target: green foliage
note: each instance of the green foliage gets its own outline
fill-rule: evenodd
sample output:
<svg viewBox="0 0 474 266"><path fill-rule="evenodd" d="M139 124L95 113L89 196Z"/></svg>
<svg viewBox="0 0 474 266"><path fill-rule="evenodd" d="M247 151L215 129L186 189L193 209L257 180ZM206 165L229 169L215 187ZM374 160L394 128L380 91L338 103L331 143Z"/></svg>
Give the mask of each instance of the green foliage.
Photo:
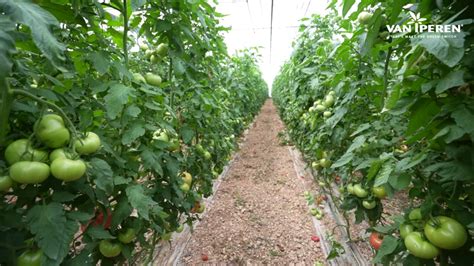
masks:
<svg viewBox="0 0 474 266"><path fill-rule="evenodd" d="M472 7L466 8L465 1L443 5L441 1L432 4L428 1L423 1L408 8L402 7L409 1L359 1L356 8L355 1L334 1L329 5L334 13L324 17L315 15L302 26L291 57L283 66L273 84L273 96L293 141L304 154L307 160L315 166L323 157L334 162L330 168L319 168L318 178L326 182L333 182L333 176L340 176L345 186L358 183L369 192L373 186L383 186L390 196L399 191L405 191L412 200L411 205L421 205L424 223L431 215L446 215L458 220L467 228L473 223L474 151L473 125L474 117L472 86L473 78L472 52L474 41L472 34ZM387 264L402 263L406 265L423 264L423 261L413 256L405 256L406 250L403 241L394 236L400 223L411 222L402 218L387 224L380 219L383 211L383 201L377 202L377 208L367 210L362 205L363 200L374 200L372 191L365 198L359 198L346 191L340 199L342 211L355 210L356 221L368 220L370 224L387 235L373 262ZM410 11L421 14L427 24L463 24L463 32L449 36L433 38L432 33L408 33L406 37L398 38L389 34L387 25L405 25L411 20ZM468 252L473 243L471 239L465 246L455 251L443 251L440 263L471 264L473 256L457 256L463 252ZM331 117L324 116L317 106L333 93L335 100L334 104L326 107L325 111L330 111ZM363 11L372 13L368 23L361 24L357 22L358 14ZM342 7L343 19L337 15L338 5ZM348 15L352 7L355 11Z"/></svg>
<svg viewBox="0 0 474 266"><path fill-rule="evenodd" d="M46 181L35 185L17 185L2 194L0 221L0 264L12 265L19 254L28 249L42 249L44 265L94 265L101 261L103 265L117 263L146 264L146 261L134 262L136 258L151 257L157 243L163 235L172 233L183 223L191 224L200 217L191 208L212 192L213 173L222 171L236 145L236 138L250 123L267 97L267 87L257 66L258 53L254 48L229 57L222 36L223 27L218 24L219 13L205 1L142 1L68 1L0 1L0 175L8 173L8 166L4 158L5 147L18 138L30 138L33 148L52 151L34 137L35 123L45 112L61 115L71 135L71 141L63 148L75 159L79 156L74 149L74 142L88 132L95 132L100 138L101 148L95 153L80 156L87 166L86 174L76 181L63 182L50 176ZM98 245L102 239L115 239L122 228L133 228L137 234L136 240L123 246L121 254L113 258L105 258L99 253ZM191 173L193 178L190 191L185 193L180 188L183 171ZM136 76L151 73L161 78L162 82L153 87ZM134 249L139 244L141 255ZM196 144L201 144L203 150L198 150Z"/></svg>

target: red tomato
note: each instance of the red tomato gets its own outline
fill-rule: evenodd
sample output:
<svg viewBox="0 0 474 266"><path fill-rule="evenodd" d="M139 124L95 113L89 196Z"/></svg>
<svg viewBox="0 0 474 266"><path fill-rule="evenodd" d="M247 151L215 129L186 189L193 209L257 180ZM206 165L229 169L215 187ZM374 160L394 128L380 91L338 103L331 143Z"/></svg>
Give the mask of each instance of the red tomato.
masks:
<svg viewBox="0 0 474 266"><path fill-rule="evenodd" d="M383 242L383 235L377 232L372 232L369 239L370 245L376 250L378 250L382 244Z"/></svg>
<svg viewBox="0 0 474 266"><path fill-rule="evenodd" d="M311 237L311 240L315 242L319 242L320 240L320 238L318 236L314 235Z"/></svg>
<svg viewBox="0 0 474 266"><path fill-rule="evenodd" d="M202 261L208 261L209 257L208 259L208 255L204 254L202 254L201 257Z"/></svg>

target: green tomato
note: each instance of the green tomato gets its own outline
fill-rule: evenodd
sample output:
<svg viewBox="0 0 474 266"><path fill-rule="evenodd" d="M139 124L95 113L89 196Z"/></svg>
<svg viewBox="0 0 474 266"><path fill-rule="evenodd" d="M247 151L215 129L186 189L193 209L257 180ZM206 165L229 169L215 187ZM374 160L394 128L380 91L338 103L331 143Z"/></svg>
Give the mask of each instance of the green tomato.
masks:
<svg viewBox="0 0 474 266"><path fill-rule="evenodd" d="M196 211L198 212L196 213L203 213L205 209L205 204L202 202L199 206Z"/></svg>
<svg viewBox="0 0 474 266"><path fill-rule="evenodd" d="M81 160L74 160L66 158L58 158L51 163L51 172L54 177L58 179L62 180L66 182L73 181L80 179L84 175L86 171L86 164Z"/></svg>
<svg viewBox="0 0 474 266"><path fill-rule="evenodd" d="M331 116L332 116L332 112L328 111L324 111L323 113L323 117L327 118Z"/></svg>
<svg viewBox="0 0 474 266"><path fill-rule="evenodd" d="M160 132L156 132L155 131L154 136L153 138L157 140L159 140L165 142L169 142L169 138L167 133L164 131Z"/></svg>
<svg viewBox="0 0 474 266"><path fill-rule="evenodd" d="M428 241L424 240L420 232L411 232L405 237L404 242L406 247L410 254L411 254L417 257L425 259L432 259L437 256L438 256L439 252L439 249Z"/></svg>
<svg viewBox="0 0 474 266"><path fill-rule="evenodd" d="M364 208L368 209L372 209L376 207L376 202L372 200L363 200L362 204Z"/></svg>
<svg viewBox="0 0 474 266"><path fill-rule="evenodd" d="M316 216L319 212L320 213L318 209L312 208L310 209L310 213L312 216Z"/></svg>
<svg viewBox="0 0 474 266"><path fill-rule="evenodd" d="M363 10L360 14L359 12L358 19L357 17L359 23L362 24L368 24L368 23L372 17L372 14L368 12L364 11Z"/></svg>
<svg viewBox="0 0 474 266"><path fill-rule="evenodd" d="M178 139L174 138L175 139L171 139L171 142L170 140L169 145L167 149L172 152L178 151L180 147L180 144Z"/></svg>
<svg viewBox="0 0 474 266"><path fill-rule="evenodd" d="M386 197L387 195L385 188L381 186L377 186L379 187L374 187L373 186L372 191L374 195L374 196L380 199L382 199Z"/></svg>
<svg viewBox="0 0 474 266"><path fill-rule="evenodd" d="M354 194L354 186L351 182L351 184L347 185L347 192L350 194Z"/></svg>
<svg viewBox="0 0 474 266"><path fill-rule="evenodd" d="M28 250L22 253L17 259L17 266L41 266L41 262L43 255L43 253L40 249L35 251L31 250Z"/></svg>
<svg viewBox="0 0 474 266"><path fill-rule="evenodd" d="M463 225L454 219L444 216L438 216L431 219L426 223L424 228L424 232L427 238L431 243L440 248L451 250L456 249L462 247L466 243L467 239L467 234L466 230Z"/></svg>
<svg viewBox="0 0 474 266"><path fill-rule="evenodd" d="M326 96L324 101L323 104L326 108L329 107L330 107L334 104L335 100L333 96L333 95L330 94Z"/></svg>
<svg viewBox="0 0 474 266"><path fill-rule="evenodd" d="M68 130L64 125L64 121L60 116L53 114L47 114L41 118L36 126L35 132L38 139L50 148L58 148L63 146L68 143L70 138L70 134Z"/></svg>
<svg viewBox="0 0 474 266"><path fill-rule="evenodd" d="M13 180L8 176L0 176L0 191L5 192L9 190L12 186L13 184Z"/></svg>
<svg viewBox="0 0 474 266"><path fill-rule="evenodd" d="M169 50L168 44L164 43L162 43L158 45L155 52L157 55L164 56L168 53L168 48Z"/></svg>
<svg viewBox="0 0 474 266"><path fill-rule="evenodd" d="M361 184L355 184L353 188L354 188L354 193L357 197L362 198L366 197L368 195L368 191L363 188L362 188Z"/></svg>
<svg viewBox="0 0 474 266"><path fill-rule="evenodd" d="M169 233L164 233L161 237L163 241L169 241L171 239L172 233L173 232L167 232Z"/></svg>
<svg viewBox="0 0 474 266"><path fill-rule="evenodd" d="M160 85L162 81L161 77L152 73L146 73L145 75L145 79L147 83L148 84L152 86L160 86Z"/></svg>
<svg viewBox="0 0 474 266"><path fill-rule="evenodd" d="M330 167L332 163L331 162L330 160L326 158L323 158L319 160L319 164L323 167L326 168Z"/></svg>
<svg viewBox="0 0 474 266"><path fill-rule="evenodd" d="M414 209L410 212L408 217L409 217L410 220L421 220L422 218L421 210L420 208L416 208Z"/></svg>
<svg viewBox="0 0 474 266"><path fill-rule="evenodd" d="M141 48L139 49L146 51L149 49L148 45L146 44L142 44L138 46Z"/></svg>
<svg viewBox="0 0 474 266"><path fill-rule="evenodd" d="M212 159L210 158L212 157L210 153L211 152L206 151L205 151L203 155L206 160Z"/></svg>
<svg viewBox="0 0 474 266"><path fill-rule="evenodd" d="M202 145L200 144L196 144L195 147L198 152L202 154L202 152L203 154L205 150L204 149Z"/></svg>
<svg viewBox="0 0 474 266"><path fill-rule="evenodd" d="M323 218L324 214L320 212L316 214L315 217L317 220L321 220Z"/></svg>
<svg viewBox="0 0 474 266"><path fill-rule="evenodd" d="M145 58L150 59L154 52L153 50L146 50L145 53Z"/></svg>
<svg viewBox="0 0 474 266"><path fill-rule="evenodd" d="M9 175L12 180L18 183L23 184L36 184L45 181L48 177L50 173L50 168L47 164L40 162L26 161L22 161L14 164L10 167Z"/></svg>
<svg viewBox="0 0 474 266"><path fill-rule="evenodd" d="M131 228L129 228L123 231L118 234L118 240L123 243L126 244L130 243L136 238L136 234L135 229Z"/></svg>
<svg viewBox="0 0 474 266"><path fill-rule="evenodd" d="M69 154L65 152L63 148L59 148L54 150L50 153L49 158L51 162L59 158L68 158Z"/></svg>
<svg viewBox="0 0 474 266"><path fill-rule="evenodd" d="M20 161L38 161L43 162L47 161L48 156L47 152L35 149L32 148L29 139L18 139L7 146L5 150L5 158L9 165L13 164Z"/></svg>
<svg viewBox="0 0 474 266"><path fill-rule="evenodd" d="M160 60L161 59L159 55L157 55L153 54L152 56L151 54L150 61L152 64L157 64Z"/></svg>
<svg viewBox="0 0 474 266"><path fill-rule="evenodd" d="M182 223L176 230L177 233L181 233L184 229L184 225Z"/></svg>
<svg viewBox="0 0 474 266"><path fill-rule="evenodd" d="M191 174L187 172L183 172L182 174L182 178L183 182L189 185L193 184L192 183L192 176Z"/></svg>
<svg viewBox="0 0 474 266"><path fill-rule="evenodd" d="M144 77L139 73L132 73L133 79L134 82L139 83L146 83L146 81Z"/></svg>
<svg viewBox="0 0 474 266"><path fill-rule="evenodd" d="M187 193L190 189L190 185L186 183L182 183L184 184L181 184L180 189L185 193Z"/></svg>
<svg viewBox="0 0 474 266"><path fill-rule="evenodd" d="M115 243L111 242L108 240L101 240L99 246L99 250L101 254L105 257L110 258L118 256L121 253L122 249L121 245L119 243Z"/></svg>
<svg viewBox="0 0 474 266"><path fill-rule="evenodd" d="M404 238L410 233L414 231L414 226L410 224L401 224L399 228L400 233L400 237L401 235L402 239L406 239Z"/></svg>
<svg viewBox="0 0 474 266"><path fill-rule="evenodd" d="M332 90L328 92L328 95L330 95L334 96L335 95L335 91Z"/></svg>
<svg viewBox="0 0 474 266"><path fill-rule="evenodd" d="M88 155L97 152L100 148L101 142L99 137L98 136L98 135L93 132L87 132L85 138L80 141L81 140L76 140L74 144L75 150L80 154Z"/></svg>
<svg viewBox="0 0 474 266"><path fill-rule="evenodd" d="M326 107L324 105L320 104L319 104L315 106L315 110L319 112L325 111L326 109Z"/></svg>

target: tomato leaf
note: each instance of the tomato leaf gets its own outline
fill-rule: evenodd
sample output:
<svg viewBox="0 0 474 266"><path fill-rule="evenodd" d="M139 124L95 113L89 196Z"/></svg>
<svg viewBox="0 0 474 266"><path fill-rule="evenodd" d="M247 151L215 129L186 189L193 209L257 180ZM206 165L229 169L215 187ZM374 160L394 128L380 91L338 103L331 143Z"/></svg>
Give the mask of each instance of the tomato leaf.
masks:
<svg viewBox="0 0 474 266"><path fill-rule="evenodd" d="M437 37L438 33L432 33L427 32L420 34L420 38L412 38L411 40L413 45L420 45L425 48L428 52L432 54L442 62L448 66L453 67L460 62L463 57L464 53L464 43L465 33L462 32L458 33L449 33L456 36L454 39L450 37L446 38L442 36L438 36Z"/></svg>
<svg viewBox="0 0 474 266"><path fill-rule="evenodd" d="M146 220L150 220L149 216L152 209L158 204L149 197L142 186L138 184L134 185L133 185L126 188L126 194L132 207L136 209L139 215L145 219Z"/></svg>
<svg viewBox="0 0 474 266"><path fill-rule="evenodd" d="M128 103L129 97L133 96L133 89L121 84L116 83L111 85L107 95L104 97L108 118L114 119L121 113L125 104Z"/></svg>
<svg viewBox="0 0 474 266"><path fill-rule="evenodd" d="M121 197L114 209L114 211L112 215L112 222L111 224L112 228L116 228L128 217L129 217L133 210L131 206L128 201L128 197Z"/></svg>
<svg viewBox="0 0 474 266"><path fill-rule="evenodd" d="M7 76L8 76L11 70L13 64L9 58L11 54L15 51L15 43L12 37L8 33L4 31L6 28L0 30L0 79L2 79ZM0 19L0 24L4 27L11 26L10 30L14 30L14 24L9 21L1 21L4 19Z"/></svg>
<svg viewBox="0 0 474 266"><path fill-rule="evenodd" d="M460 105L452 112L451 116L455 121L458 126L463 129L466 133L471 134L471 136L474 136L474 112L472 108L469 108L465 105Z"/></svg>
<svg viewBox="0 0 474 266"><path fill-rule="evenodd" d="M147 148L146 148L142 151L141 156L143 160L143 165L145 169L149 170L153 170L160 175L163 175L163 170L161 166L161 162L158 155Z"/></svg>
<svg viewBox="0 0 474 266"><path fill-rule="evenodd" d="M385 162L381 169L378 173L376 177L374 182L374 186L380 186L388 182L391 172L392 174L393 169L393 165L391 161L386 161L388 162Z"/></svg>
<svg viewBox="0 0 474 266"><path fill-rule="evenodd" d="M344 0L343 5L342 13L343 17L346 16L346 15L355 2L355 0Z"/></svg>
<svg viewBox="0 0 474 266"><path fill-rule="evenodd" d="M94 239L114 239L115 237L111 235L109 231L105 229L104 229L102 225L96 226L94 226L90 225L87 230L87 235Z"/></svg>
<svg viewBox="0 0 474 266"><path fill-rule="evenodd" d="M98 72L98 73L102 75L108 72L110 66L109 64L110 58L108 58L107 54L103 52L94 52L90 54L89 54L88 58L92 63L94 67Z"/></svg>
<svg viewBox="0 0 474 266"><path fill-rule="evenodd" d="M385 235L383 239L383 240L382 244L377 252L377 253L373 260L373 263L377 263L380 262L383 257L388 255L395 251L398 247L399 243L398 239L389 235Z"/></svg>
<svg viewBox="0 0 474 266"><path fill-rule="evenodd" d="M51 62L57 67L59 67L64 59L63 53L65 49L64 45L58 42L50 30L51 26L59 27L59 23L54 16L37 5L28 1L21 0L15 1L8 1L2 0L0 3L0 10L1 10L14 21L27 25L31 30L32 37L36 45Z"/></svg>
<svg viewBox="0 0 474 266"><path fill-rule="evenodd" d="M61 262L68 253L69 249L69 245L78 229L78 224L79 223L67 220L63 207L60 203L53 202L47 205L36 205L28 211L26 218L30 231L35 235L35 239L39 246L47 257L57 262Z"/></svg>
<svg viewBox="0 0 474 266"><path fill-rule="evenodd" d="M97 158L92 158L89 163L91 167L88 169L90 173L93 177L94 181L98 188L109 193L111 193L113 190L114 185L113 180L113 172L109 164L105 161Z"/></svg>
<svg viewBox="0 0 474 266"><path fill-rule="evenodd" d="M442 93L451 88L463 85L465 83L463 78L464 74L464 71L460 70L456 71L451 72L444 77L438 81L435 92L438 94Z"/></svg>
<svg viewBox="0 0 474 266"><path fill-rule="evenodd" d="M144 122L138 121L134 123L129 127L129 128L125 130L123 135L122 136L122 144L124 145L128 145L130 144L137 139L145 134Z"/></svg>

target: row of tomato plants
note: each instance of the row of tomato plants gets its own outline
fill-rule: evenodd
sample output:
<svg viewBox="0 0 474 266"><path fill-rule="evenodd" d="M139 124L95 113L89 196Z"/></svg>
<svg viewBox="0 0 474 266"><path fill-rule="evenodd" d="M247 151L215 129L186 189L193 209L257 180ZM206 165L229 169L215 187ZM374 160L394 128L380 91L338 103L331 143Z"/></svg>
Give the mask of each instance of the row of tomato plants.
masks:
<svg viewBox="0 0 474 266"><path fill-rule="evenodd" d="M95 265L100 261L103 266L126 262L133 264L151 261L157 242L169 240L172 233L182 231L184 224L191 225L205 209L202 198L212 194L212 182L223 169L235 147L237 137L250 122L266 98L267 89L256 63L256 50L243 51L233 57L228 56L218 19L221 15L206 1L165 0L157 1L122 0L100 1L39 0L35 1L0 1L0 174L0 265Z"/></svg>
<svg viewBox="0 0 474 266"><path fill-rule="evenodd" d="M371 227L366 230L371 233L370 242L376 254L372 262L385 264L400 263L407 265L429 265L440 264L471 265L474 261L473 237L474 223L474 127L474 99L472 93L474 67L472 63L474 43L472 21L473 8L462 1L444 4L440 1L360 1L356 6L352 0L330 2L330 15L324 16L314 15L302 25L291 57L283 66L273 84L273 96L293 141L304 154L311 168L315 170L321 185L338 185L341 193L329 193L344 213L353 212L356 224L366 220ZM446 34L427 32L409 32L393 34L388 31L395 25L402 26L424 24L462 25L462 32ZM393 196L399 194L406 195L410 202L395 202L404 208L404 212L389 218L384 213ZM342 16L336 14L342 8Z"/></svg>

